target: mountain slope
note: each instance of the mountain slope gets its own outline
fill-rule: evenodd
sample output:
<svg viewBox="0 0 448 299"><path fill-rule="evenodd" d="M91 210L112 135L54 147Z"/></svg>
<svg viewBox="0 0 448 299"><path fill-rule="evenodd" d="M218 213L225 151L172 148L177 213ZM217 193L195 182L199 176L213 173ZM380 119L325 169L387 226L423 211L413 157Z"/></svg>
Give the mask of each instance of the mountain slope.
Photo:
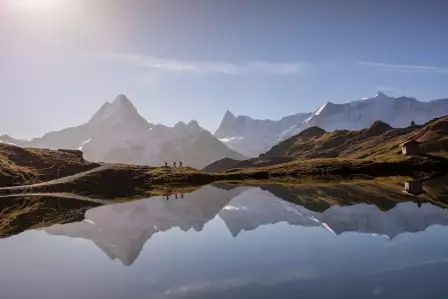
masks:
<svg viewBox="0 0 448 299"><path fill-rule="evenodd" d="M416 124L423 124L434 118L448 115L448 99L441 99L428 102L422 102L410 97L390 97L381 92L373 97L342 104L328 102L313 113L301 113L286 117L279 121L253 119L247 116L241 116L235 117L231 112L226 112L221 124L214 135L224 142L231 148L251 157L258 156L279 142L295 135L308 128L316 126L328 131L344 129L349 130L359 130L369 127L373 122L378 120L387 123L393 127L400 128L409 126L413 120Z"/></svg>
<svg viewBox="0 0 448 299"><path fill-rule="evenodd" d="M367 129L363 129L358 131L340 130L330 132L326 132L322 129L317 127L308 128L297 135L286 140L275 146L260 157L294 156L302 159L319 158L365 158L383 154L396 154L400 152L399 145L408 140L415 140L422 142L421 147L428 153L433 153L438 152L443 149L447 152L448 146L448 116L446 116L427 123L423 126L412 126L400 129L393 128L387 124L380 121L376 121Z"/></svg>
<svg viewBox="0 0 448 299"><path fill-rule="evenodd" d="M5 144L21 146L24 143L26 143L26 141L22 140L15 139L11 137L10 136L5 134L0 136L0 145L1 143Z"/></svg>
<svg viewBox="0 0 448 299"><path fill-rule="evenodd" d="M401 149L399 145L409 140L416 140L421 142L420 147L424 153L448 158L448 115L431 121L422 126L412 126L405 128L393 128L387 124L380 121L375 122L368 128L357 131L341 130L328 132L318 127L311 127L288 139L281 142L259 157L241 161L227 159L214 162L203 169L208 172L222 172L237 169L251 168L255 171L267 167L273 172L276 168L292 168L292 162L299 171L317 171L322 167L328 167L334 170L338 168L349 168L355 171L361 171L361 167L368 167L373 170L371 163L379 162L377 171L371 173L379 174L378 170L384 166L389 171L393 170L386 165L390 162L404 162L403 166L412 160L418 164L429 162L428 158L434 162L446 164L446 159L405 156L401 155ZM395 164L397 172L399 164Z"/></svg>
<svg viewBox="0 0 448 299"><path fill-rule="evenodd" d="M234 116L229 110L225 114L221 124L214 135L223 142L230 148L250 157L256 156L265 151L281 140L282 140L282 134L290 128L303 121L310 116L310 113L300 113L285 117L278 121L253 119L247 116Z"/></svg>
<svg viewBox="0 0 448 299"><path fill-rule="evenodd" d="M95 163L85 162L80 151L60 151L43 149L23 148L11 145L0 143L0 187L32 183L55 179L60 177L67 176L92 169L100 165Z"/></svg>

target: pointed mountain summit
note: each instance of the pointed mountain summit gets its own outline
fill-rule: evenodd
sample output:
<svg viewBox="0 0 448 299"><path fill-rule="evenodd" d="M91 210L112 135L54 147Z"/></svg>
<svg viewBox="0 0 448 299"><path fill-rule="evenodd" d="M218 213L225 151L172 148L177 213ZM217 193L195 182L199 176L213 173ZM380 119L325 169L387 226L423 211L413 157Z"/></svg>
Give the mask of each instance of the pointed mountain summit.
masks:
<svg viewBox="0 0 448 299"><path fill-rule="evenodd" d="M131 101L124 95L120 93L115 99L112 103L106 102L100 108L89 121L89 125L99 126L106 125L115 125L118 123L130 123L144 127L148 126L148 122L140 115L135 107Z"/></svg>
<svg viewBox="0 0 448 299"><path fill-rule="evenodd" d="M134 106L133 105L132 103L127 96L123 94L119 94L115 99L113 102L113 104L125 104Z"/></svg>
<svg viewBox="0 0 448 299"><path fill-rule="evenodd" d="M188 129L193 130L195 130L202 129L196 120L192 120L188 123L187 127L188 125Z"/></svg>
<svg viewBox="0 0 448 299"><path fill-rule="evenodd" d="M214 135L218 138L224 138L224 137L232 132L236 124L237 118L233 113L228 110L227 110L222 120L220 125L216 131Z"/></svg>
<svg viewBox="0 0 448 299"><path fill-rule="evenodd" d="M236 116L229 110L227 110L223 118L223 120L227 119L231 120L235 120L236 118Z"/></svg>
<svg viewBox="0 0 448 299"><path fill-rule="evenodd" d="M119 110L123 110L130 111L137 113L137 110L133 104L124 94L121 94L116 97L116 99L112 102L112 106L116 108L115 109Z"/></svg>
<svg viewBox="0 0 448 299"><path fill-rule="evenodd" d="M383 92L382 91L378 91L377 93L372 99L378 100L385 99L391 99L393 98L387 95Z"/></svg>

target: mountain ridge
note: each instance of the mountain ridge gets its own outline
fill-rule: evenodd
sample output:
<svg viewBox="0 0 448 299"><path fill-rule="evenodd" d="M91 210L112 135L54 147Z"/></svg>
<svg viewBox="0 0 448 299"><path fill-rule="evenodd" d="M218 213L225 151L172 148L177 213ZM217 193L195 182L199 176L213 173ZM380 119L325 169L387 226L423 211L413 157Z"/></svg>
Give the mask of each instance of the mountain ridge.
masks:
<svg viewBox="0 0 448 299"><path fill-rule="evenodd" d="M330 132L315 126L308 128L293 136L277 144L270 149L256 158L240 161L229 159L221 160L207 166L202 170L208 172L228 172L237 169L253 168L254 170L266 167L280 167L289 163L302 164L306 161L311 163L323 162L340 164L344 162L359 163L375 163L381 161L385 163L403 161L412 157L401 155L400 144L413 139L419 142L423 154L412 158L424 158L429 155L432 159L447 161L448 155L448 116L444 117L436 118L423 125L414 125L403 128L394 128L381 121L376 121L367 128L355 131L345 130L338 130Z"/></svg>
<svg viewBox="0 0 448 299"><path fill-rule="evenodd" d="M78 126L66 128L58 131L49 132L38 138L20 142L8 136L9 138L4 137L4 142L12 143L22 147L34 148L65 149L74 149L83 150L85 159L97 162L162 165L166 161L170 162L181 160L187 165L196 168L201 168L217 160L227 157L235 159L244 159L245 157L237 152L230 149L211 134L203 133L208 132L199 125L197 121L191 120L188 124L178 123L173 127L151 124L139 114L137 109L125 95L119 94L113 102L105 102L95 114L85 123ZM208 150L213 147L213 151Z"/></svg>
<svg viewBox="0 0 448 299"><path fill-rule="evenodd" d="M341 130L358 130L368 127L375 121L382 121L396 128L408 127L412 122L423 124L434 118L448 115L448 98L437 99L427 102L421 102L413 97L391 97L379 91L375 96L344 103L334 103L329 101L311 113L300 113L285 117L280 120L259 120L244 116L236 117L228 110L214 136L226 143L229 147L250 157L256 157L278 143L289 138L310 127L316 126L328 131ZM252 124L265 124L259 128ZM293 121L286 124L286 119L291 120L291 116ZM246 119L245 123L237 119Z"/></svg>

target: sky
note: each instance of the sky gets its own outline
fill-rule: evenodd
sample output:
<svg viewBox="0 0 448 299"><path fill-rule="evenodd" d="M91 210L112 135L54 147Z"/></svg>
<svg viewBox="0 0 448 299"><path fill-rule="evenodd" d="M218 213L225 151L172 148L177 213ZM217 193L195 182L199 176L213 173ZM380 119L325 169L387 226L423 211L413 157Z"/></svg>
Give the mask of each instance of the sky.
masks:
<svg viewBox="0 0 448 299"><path fill-rule="evenodd" d="M37 137L47 132L85 123L107 101L113 101L118 94L126 94L147 121L171 126L180 121L197 120L202 127L214 132L226 111L263 119L276 119L299 112L312 112L328 101L342 103L375 95L378 90L392 96L412 96L422 101L448 97L448 1L392 0L220 0L0 0L0 135L6 133L17 138Z"/></svg>

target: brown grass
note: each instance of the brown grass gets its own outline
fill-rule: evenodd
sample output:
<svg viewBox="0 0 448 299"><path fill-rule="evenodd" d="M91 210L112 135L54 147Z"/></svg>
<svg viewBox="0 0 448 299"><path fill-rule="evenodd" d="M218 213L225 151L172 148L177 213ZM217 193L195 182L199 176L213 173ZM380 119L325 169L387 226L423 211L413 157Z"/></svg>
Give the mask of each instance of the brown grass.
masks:
<svg viewBox="0 0 448 299"><path fill-rule="evenodd" d="M0 187L37 183L75 174L84 171L97 167L100 164L87 162L81 158L73 154L54 150L40 149L28 149L10 145L0 144Z"/></svg>

